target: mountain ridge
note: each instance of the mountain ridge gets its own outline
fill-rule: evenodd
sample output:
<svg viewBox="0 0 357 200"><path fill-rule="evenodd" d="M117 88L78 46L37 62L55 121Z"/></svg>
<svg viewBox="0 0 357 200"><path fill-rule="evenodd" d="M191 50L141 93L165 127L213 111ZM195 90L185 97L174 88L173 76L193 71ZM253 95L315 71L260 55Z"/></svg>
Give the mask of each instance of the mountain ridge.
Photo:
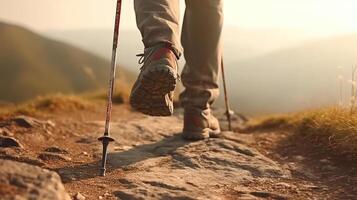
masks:
<svg viewBox="0 0 357 200"><path fill-rule="evenodd" d="M64 93L74 93L83 92L100 89L106 86L109 72L109 62L103 58L66 43L44 37L30 30L23 27L2 22L0 26L0 62L0 101L18 102L30 99L36 96L59 92ZM120 76L131 76L130 72L126 71L125 69L121 68Z"/></svg>
<svg viewBox="0 0 357 200"><path fill-rule="evenodd" d="M350 79L351 75L350 68L352 65L357 63L356 59L357 53L357 33L353 33L339 36L314 41L293 47L280 50L261 56L236 62L227 63L227 73L231 75L227 78L232 88L235 85L244 87L238 87L235 92L231 90L232 102L244 109L244 112L253 113L288 112L319 106L333 105L338 102L339 85L338 76L341 75L345 77L343 84L344 101L347 103L349 95L346 89L350 87L346 79ZM339 70L337 66L344 66L344 70Z"/></svg>

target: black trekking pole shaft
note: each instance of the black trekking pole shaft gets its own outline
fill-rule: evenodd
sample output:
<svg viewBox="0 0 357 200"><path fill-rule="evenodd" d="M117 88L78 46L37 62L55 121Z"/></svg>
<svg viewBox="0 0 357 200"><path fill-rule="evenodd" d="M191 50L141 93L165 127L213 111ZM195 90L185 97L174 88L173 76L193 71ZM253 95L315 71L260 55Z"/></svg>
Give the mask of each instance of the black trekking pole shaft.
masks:
<svg viewBox="0 0 357 200"><path fill-rule="evenodd" d="M221 59L221 68L222 78L224 93L224 97L226 109L226 114L225 112L227 119L228 123L228 127L229 131L232 131L231 118L231 113L229 101L228 96L227 86L226 84L225 71L223 57Z"/></svg>
<svg viewBox="0 0 357 200"><path fill-rule="evenodd" d="M107 101L106 114L105 128L104 135L97 140L103 141L102 142L103 146L102 163L101 161L100 175L105 177L108 146L110 142L114 141L114 139L110 137L110 127L112 108L112 101L114 89L115 82L117 54L118 41L119 35L119 30L121 11L122 4L122 0L117 0L116 14L115 21L114 30L112 55L110 72L109 83L108 97Z"/></svg>

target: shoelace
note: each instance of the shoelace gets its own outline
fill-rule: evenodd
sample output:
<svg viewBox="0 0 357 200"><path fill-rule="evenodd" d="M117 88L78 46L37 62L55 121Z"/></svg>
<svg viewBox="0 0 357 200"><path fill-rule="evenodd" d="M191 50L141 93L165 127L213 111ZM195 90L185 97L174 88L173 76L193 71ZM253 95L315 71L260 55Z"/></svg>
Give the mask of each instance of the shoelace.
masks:
<svg viewBox="0 0 357 200"><path fill-rule="evenodd" d="M145 60L145 54L144 53L141 53L136 55L138 57L140 57L138 61L138 64L143 64Z"/></svg>
<svg viewBox="0 0 357 200"><path fill-rule="evenodd" d="M156 46L145 49L144 53L137 54L137 55L135 56L140 57L138 61L138 65L139 63L140 65L145 63L147 59L147 58L152 57L150 56L160 48L162 48L161 44ZM143 66L139 69L141 70L143 69L145 65L141 65Z"/></svg>
<svg viewBox="0 0 357 200"><path fill-rule="evenodd" d="M177 70L178 72L178 67L179 67L178 61L180 57L180 54L173 48L171 44L164 43L163 45L157 45L153 47L148 48L142 53L135 55L138 57L140 57L138 61L138 64L142 65L140 69L142 71L145 66L145 64L144 64L148 58L152 56L155 51L161 48L169 48L174 54L176 58L176 62ZM177 78L180 82L181 81L181 77L180 77L179 73L177 73Z"/></svg>

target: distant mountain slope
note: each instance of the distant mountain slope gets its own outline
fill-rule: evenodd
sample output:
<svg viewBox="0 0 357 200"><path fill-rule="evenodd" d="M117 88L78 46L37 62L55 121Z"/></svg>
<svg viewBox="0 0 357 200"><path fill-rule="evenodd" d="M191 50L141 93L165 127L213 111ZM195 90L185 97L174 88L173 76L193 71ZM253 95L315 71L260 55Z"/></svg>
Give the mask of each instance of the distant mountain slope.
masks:
<svg viewBox="0 0 357 200"><path fill-rule="evenodd" d="M337 78L339 74L338 66L344 66L343 74L345 78L344 85L345 102L347 105L350 86L347 82L350 77L351 66L357 63L357 34L352 34L343 36L329 38L317 41L296 47L277 51L269 54L240 62L228 63L228 73L232 97L236 106L247 112L276 112L291 111L303 108L338 103L338 98L339 86Z"/></svg>
<svg viewBox="0 0 357 200"><path fill-rule="evenodd" d="M231 62L266 54L267 53L278 49L290 47L300 43L303 41L318 37L310 35L303 31L274 29L270 30L249 30L238 28L227 27L224 29L223 36L225 58L227 62ZM109 58L110 54L113 31L109 29L91 29L86 30L75 30L57 31L45 32L44 34L48 36L80 47L103 57ZM121 30L120 37L119 63L124 65L129 68L137 71L139 68L135 55L143 50L140 33L138 30Z"/></svg>
<svg viewBox="0 0 357 200"><path fill-rule="evenodd" d="M303 31L275 30L249 30L226 28L224 32L224 54L227 71L228 88L230 89L231 102L236 109L247 114L294 111L304 108L332 104L338 102L339 87L337 78L339 74L337 66L344 66L346 80L350 78L350 69L352 64L357 64L357 34L330 37L323 39L317 37ZM70 31L46 33L48 36L77 45L87 50L102 56L110 55L110 45L112 38L112 30L76 30ZM139 31L135 30L122 30L120 39L119 61L134 70L139 71L137 60L134 55L142 51ZM344 86L345 100L346 104L350 85L345 81ZM223 105L221 100L219 106Z"/></svg>
<svg viewBox="0 0 357 200"><path fill-rule="evenodd" d="M110 59L112 47L113 30L108 29L104 29L94 30L90 29L88 30L78 30L58 31L44 32L45 35L51 38L71 44L80 47L85 50L100 56L107 59ZM138 30L121 30L120 33L119 43L118 58L118 63L127 67L133 71L138 72L140 67L138 64L138 60L135 55L142 52L144 47L142 43L140 34Z"/></svg>
<svg viewBox="0 0 357 200"><path fill-rule="evenodd" d="M43 37L24 28L4 23L0 23L0 100L15 102L22 101L38 95L57 92L62 92L66 93L87 91L101 88L107 84L109 62L104 59L70 45ZM125 71L124 74L129 74Z"/></svg>

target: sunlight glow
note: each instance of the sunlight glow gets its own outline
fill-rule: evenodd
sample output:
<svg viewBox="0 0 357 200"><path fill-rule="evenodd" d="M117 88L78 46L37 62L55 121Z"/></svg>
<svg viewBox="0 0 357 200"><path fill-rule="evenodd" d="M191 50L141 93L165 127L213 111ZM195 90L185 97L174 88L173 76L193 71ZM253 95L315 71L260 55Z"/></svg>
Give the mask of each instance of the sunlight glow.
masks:
<svg viewBox="0 0 357 200"><path fill-rule="evenodd" d="M296 29L309 31L313 33L324 34L335 34L353 32L357 32L357 23L355 22L357 18L357 1L353 0L301 0L297 1L275 0L225 0L225 25L243 28L256 29ZM34 1L12 0L0 0L0 20L18 23L39 30L95 29L104 28L108 29L112 27L113 15L115 0L108 0L104 1L94 0L64 0L58 1L38 0ZM133 9L133 0L124 0L123 19L123 27L127 29L135 29L135 15Z"/></svg>

